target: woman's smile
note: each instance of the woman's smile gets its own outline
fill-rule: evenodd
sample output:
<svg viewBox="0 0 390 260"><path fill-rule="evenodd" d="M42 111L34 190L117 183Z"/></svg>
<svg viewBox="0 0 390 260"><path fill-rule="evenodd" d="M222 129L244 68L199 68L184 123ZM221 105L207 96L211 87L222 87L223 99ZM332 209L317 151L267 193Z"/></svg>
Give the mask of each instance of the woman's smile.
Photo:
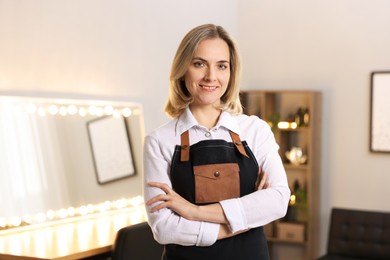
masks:
<svg viewBox="0 0 390 260"><path fill-rule="evenodd" d="M203 90L211 92L217 89L219 87L215 86L201 85L200 86Z"/></svg>

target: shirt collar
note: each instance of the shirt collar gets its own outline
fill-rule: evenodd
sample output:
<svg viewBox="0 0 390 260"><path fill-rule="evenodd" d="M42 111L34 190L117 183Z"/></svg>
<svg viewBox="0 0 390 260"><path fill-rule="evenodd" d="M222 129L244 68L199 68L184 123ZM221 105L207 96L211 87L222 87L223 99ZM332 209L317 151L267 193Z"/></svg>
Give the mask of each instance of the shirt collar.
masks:
<svg viewBox="0 0 390 260"><path fill-rule="evenodd" d="M241 134L239 125L237 121L234 117L233 115L226 111L222 111L221 116L220 114L219 120L216 126L219 127L224 127L229 130L239 135Z"/></svg>
<svg viewBox="0 0 390 260"><path fill-rule="evenodd" d="M176 135L181 135L182 133L195 126L198 126L199 124L191 112L188 106L186 108L182 114L178 117L178 120L176 126ZM222 112L216 125L217 128L222 127L223 127L234 132L239 135L240 135L240 130L238 122L234 118L230 113L226 111L222 111Z"/></svg>
<svg viewBox="0 0 390 260"><path fill-rule="evenodd" d="M187 106L184 111L178 118L178 120L176 126L176 135L181 135L181 134L194 126L199 125L197 121L192 114L188 106Z"/></svg>

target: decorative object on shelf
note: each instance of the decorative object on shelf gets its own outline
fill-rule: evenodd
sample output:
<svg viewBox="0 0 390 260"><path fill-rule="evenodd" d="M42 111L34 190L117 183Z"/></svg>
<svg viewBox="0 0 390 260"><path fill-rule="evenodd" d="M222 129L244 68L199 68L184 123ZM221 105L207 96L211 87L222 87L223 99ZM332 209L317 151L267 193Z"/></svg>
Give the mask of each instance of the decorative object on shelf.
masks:
<svg viewBox="0 0 390 260"><path fill-rule="evenodd" d="M292 147L291 150L285 152L286 157L292 164L296 165L300 165L306 163L307 160L307 156L303 154L302 148L298 147Z"/></svg>
<svg viewBox="0 0 390 260"><path fill-rule="evenodd" d="M279 113L274 113L276 114L271 114L268 118L268 123L270 126L272 131L274 131L278 130L278 124L280 121L280 117L281 117Z"/></svg>
<svg viewBox="0 0 390 260"><path fill-rule="evenodd" d="M297 125L299 127L303 126L304 122L303 123L304 116L304 112L303 108L300 107L295 114L295 117L294 118Z"/></svg>
<svg viewBox="0 0 390 260"><path fill-rule="evenodd" d="M287 213L285 217L284 218L285 221L290 222L298 222L302 223L307 221L307 218L305 212L307 209L307 198L306 194L307 192L304 185L303 185L296 179L293 184L293 186L291 189L292 193L290 197L290 200Z"/></svg>
<svg viewBox="0 0 390 260"><path fill-rule="evenodd" d="M280 222L277 226L277 237L282 240L299 242L303 242L304 240L304 225L299 223Z"/></svg>
<svg viewBox="0 0 390 260"><path fill-rule="evenodd" d="M390 104L388 101L390 97L390 71L383 71L379 72L372 72L371 77L371 115L370 119L371 123L370 130L370 151L375 152L390 153Z"/></svg>
<svg viewBox="0 0 390 260"><path fill-rule="evenodd" d="M303 120L304 126L307 126L305 127L309 126L310 118L310 116L309 109L307 108L304 109Z"/></svg>
<svg viewBox="0 0 390 260"><path fill-rule="evenodd" d="M307 108L301 107L300 106L294 116L295 122L297 125L297 127L307 127L309 124L309 109Z"/></svg>

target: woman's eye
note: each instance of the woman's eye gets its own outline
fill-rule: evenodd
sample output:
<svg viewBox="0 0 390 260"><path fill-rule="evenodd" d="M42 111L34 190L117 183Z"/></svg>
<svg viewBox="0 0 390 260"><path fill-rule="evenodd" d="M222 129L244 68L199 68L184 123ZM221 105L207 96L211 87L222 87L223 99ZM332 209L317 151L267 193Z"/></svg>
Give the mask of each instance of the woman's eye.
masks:
<svg viewBox="0 0 390 260"><path fill-rule="evenodd" d="M223 70L228 68L228 66L224 64L220 64L219 67L219 69Z"/></svg>
<svg viewBox="0 0 390 260"><path fill-rule="evenodd" d="M194 66L197 67L204 67L204 63L200 62L194 62Z"/></svg>

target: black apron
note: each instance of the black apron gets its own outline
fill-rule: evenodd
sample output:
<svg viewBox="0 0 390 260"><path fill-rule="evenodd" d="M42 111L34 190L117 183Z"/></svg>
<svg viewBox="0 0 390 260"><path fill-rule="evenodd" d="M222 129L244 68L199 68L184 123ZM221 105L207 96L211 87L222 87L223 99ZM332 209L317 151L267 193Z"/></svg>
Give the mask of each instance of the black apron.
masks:
<svg viewBox="0 0 390 260"><path fill-rule="evenodd" d="M237 134L230 133L234 142L228 142L224 140L204 140L192 145L188 148L188 131L182 134L182 145L176 145L172 161L170 173L173 189L184 198L195 205L195 184L193 166L221 163L237 163L239 167L240 196L244 196L255 191L259 168L256 160L252 152L245 141L241 142ZM238 260L242 259L249 260L269 260L267 243L263 231L263 227L258 227L238 235L228 238L216 241L213 245L205 247L195 246L183 246L175 244L166 244L162 259L167 260Z"/></svg>

